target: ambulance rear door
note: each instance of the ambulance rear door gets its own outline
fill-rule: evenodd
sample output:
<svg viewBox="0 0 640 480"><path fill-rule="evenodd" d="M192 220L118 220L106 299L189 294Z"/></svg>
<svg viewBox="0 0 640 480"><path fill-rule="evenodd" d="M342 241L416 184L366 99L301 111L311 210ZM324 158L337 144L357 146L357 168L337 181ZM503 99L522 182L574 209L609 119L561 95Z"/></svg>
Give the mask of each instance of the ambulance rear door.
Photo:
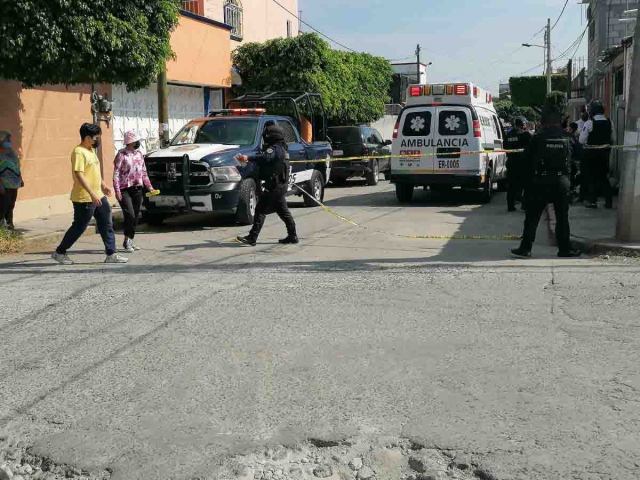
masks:
<svg viewBox="0 0 640 480"><path fill-rule="evenodd" d="M436 113L437 107L426 105L420 106L408 107L404 109L398 122L398 137L393 141L392 152L393 157L391 167L392 175L423 174L432 174L434 169L434 157L435 151L433 144ZM421 157L412 157L408 155L426 155Z"/></svg>
<svg viewBox="0 0 640 480"><path fill-rule="evenodd" d="M480 151L481 138L474 136L472 107L468 106L443 105L437 108L435 125L437 132L435 143L436 156L434 162L434 173L441 175L473 175L478 175L481 167L481 162L479 153L467 154L459 152Z"/></svg>

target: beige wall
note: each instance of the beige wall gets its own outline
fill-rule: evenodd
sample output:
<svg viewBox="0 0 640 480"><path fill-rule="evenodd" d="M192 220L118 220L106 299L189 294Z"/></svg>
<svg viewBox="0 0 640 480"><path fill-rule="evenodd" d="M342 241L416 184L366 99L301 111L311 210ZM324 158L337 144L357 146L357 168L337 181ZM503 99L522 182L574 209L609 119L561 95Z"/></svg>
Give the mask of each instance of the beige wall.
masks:
<svg viewBox="0 0 640 480"><path fill-rule="evenodd" d="M231 47L230 33L227 29L215 26L181 15L179 25L171 37L171 46L176 55L176 60L167 62L167 76L170 81L176 81L195 85L217 87L228 87L232 84L230 75L231 67L230 53Z"/></svg>
<svg viewBox="0 0 640 480"><path fill-rule="evenodd" d="M292 26L292 36L298 36L298 20L271 0L241 0L243 11L243 42L231 41L232 50L243 44L251 42L263 42L273 38L286 37L286 22L290 19ZM223 6L226 0L205 0L205 16L224 23L224 13ZM291 12L298 16L298 0L278 0L281 4Z"/></svg>
<svg viewBox="0 0 640 480"><path fill-rule="evenodd" d="M23 89L19 82L0 82L0 130L11 131L15 149L21 160L21 166L25 187L20 189L15 214L18 221L72 211L72 205L69 199L72 182L70 167L70 153L79 142L79 128L83 122L92 122L90 103L90 86L45 86L33 89ZM102 146L99 152L103 159L103 177L110 180L113 170L113 133L106 123L100 122L103 132ZM111 98L111 86L97 86L97 91L101 94L107 93Z"/></svg>

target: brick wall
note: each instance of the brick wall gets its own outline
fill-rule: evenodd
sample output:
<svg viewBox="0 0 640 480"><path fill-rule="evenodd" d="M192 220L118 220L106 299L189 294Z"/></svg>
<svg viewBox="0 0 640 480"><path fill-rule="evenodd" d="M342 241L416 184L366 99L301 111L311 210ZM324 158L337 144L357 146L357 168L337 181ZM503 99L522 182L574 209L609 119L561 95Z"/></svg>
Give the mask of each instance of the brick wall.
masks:
<svg viewBox="0 0 640 480"><path fill-rule="evenodd" d="M0 82L0 130L8 130L12 132L15 148L20 158L25 187L20 189L16 217L17 221L72 211L72 206L68 198L72 183L70 167L70 152L79 142L79 128L82 123L92 121L90 106L90 98L91 90L89 86L45 86L34 89L23 89L19 82ZM100 152L103 162L103 175L109 185L113 172L113 135L106 123L101 123L103 130L103 140ZM107 93L111 98L111 86L101 86L96 88L100 94Z"/></svg>

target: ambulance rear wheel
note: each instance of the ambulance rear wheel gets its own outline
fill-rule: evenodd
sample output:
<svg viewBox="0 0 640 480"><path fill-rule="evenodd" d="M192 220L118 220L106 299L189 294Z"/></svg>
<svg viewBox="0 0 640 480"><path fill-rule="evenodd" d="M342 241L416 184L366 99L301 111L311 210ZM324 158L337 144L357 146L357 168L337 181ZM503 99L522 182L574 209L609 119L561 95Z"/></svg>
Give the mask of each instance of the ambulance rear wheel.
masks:
<svg viewBox="0 0 640 480"><path fill-rule="evenodd" d="M483 186L481 201L483 204L487 204L492 201L493 193L493 172L489 169L486 174L485 182Z"/></svg>
<svg viewBox="0 0 640 480"><path fill-rule="evenodd" d="M407 203L412 201L414 190L414 186L408 184L396 183L396 194L398 201L402 203Z"/></svg>

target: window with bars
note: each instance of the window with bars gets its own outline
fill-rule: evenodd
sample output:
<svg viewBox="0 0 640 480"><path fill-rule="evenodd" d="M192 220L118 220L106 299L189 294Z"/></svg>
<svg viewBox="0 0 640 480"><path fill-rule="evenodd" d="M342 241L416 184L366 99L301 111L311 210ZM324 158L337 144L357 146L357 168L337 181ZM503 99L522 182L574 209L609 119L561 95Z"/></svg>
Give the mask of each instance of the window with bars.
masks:
<svg viewBox="0 0 640 480"><path fill-rule="evenodd" d="M186 11L199 15L204 16L204 0L181 0L181 8Z"/></svg>
<svg viewBox="0 0 640 480"><path fill-rule="evenodd" d="M232 39L240 41L243 37L243 13L242 6L239 0L226 0L224 7L224 23L232 27L231 35Z"/></svg>

